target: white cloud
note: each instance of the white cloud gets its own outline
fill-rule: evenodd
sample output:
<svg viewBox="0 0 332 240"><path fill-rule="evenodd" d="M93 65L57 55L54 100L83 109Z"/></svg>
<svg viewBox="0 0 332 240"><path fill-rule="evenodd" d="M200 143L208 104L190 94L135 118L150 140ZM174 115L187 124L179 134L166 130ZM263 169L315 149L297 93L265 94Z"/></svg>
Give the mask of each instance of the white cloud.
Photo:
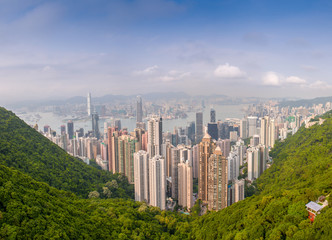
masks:
<svg viewBox="0 0 332 240"><path fill-rule="evenodd" d="M137 71L134 72L135 75L149 75L153 74L157 72L159 68L157 65L155 65L153 66L147 67L146 69Z"/></svg>
<svg viewBox="0 0 332 240"><path fill-rule="evenodd" d="M319 89L332 89L332 85L330 85L327 83L323 81L319 81L319 80L309 85L310 88Z"/></svg>
<svg viewBox="0 0 332 240"><path fill-rule="evenodd" d="M305 84L306 82L307 81L299 77L295 76L291 76L286 78L286 83L297 84Z"/></svg>
<svg viewBox="0 0 332 240"><path fill-rule="evenodd" d="M263 79L263 85L274 86L279 86L281 84L280 79L280 78L277 73L273 72L268 72L264 74Z"/></svg>
<svg viewBox="0 0 332 240"><path fill-rule="evenodd" d="M190 72L182 72L175 70L170 70L167 75L163 76L162 76L158 79L164 82L168 82L181 80L186 78L192 75L191 74Z"/></svg>
<svg viewBox="0 0 332 240"><path fill-rule="evenodd" d="M238 78L245 77L246 75L246 73L240 70L238 67L230 65L227 63L223 65L219 65L216 69L215 68L214 75L221 78Z"/></svg>

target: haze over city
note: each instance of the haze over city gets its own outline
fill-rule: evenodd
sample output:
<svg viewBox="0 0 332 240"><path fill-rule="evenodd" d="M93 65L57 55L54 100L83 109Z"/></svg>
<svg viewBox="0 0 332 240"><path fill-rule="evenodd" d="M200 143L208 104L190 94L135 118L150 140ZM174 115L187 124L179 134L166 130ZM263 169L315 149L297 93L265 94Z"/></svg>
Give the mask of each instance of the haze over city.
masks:
<svg viewBox="0 0 332 240"><path fill-rule="evenodd" d="M89 90L95 97L107 94L138 94L152 92L182 91L192 95L225 94L231 96L287 97L310 98L330 95L332 90L331 69L331 30L330 26L332 5L331 1L238 1L172 1L158 0L108 1L103 0L95 1L46 1L42 0L10 1L2 0L0 11L0 70L0 100L2 105L18 101L69 98L73 96L85 96Z"/></svg>

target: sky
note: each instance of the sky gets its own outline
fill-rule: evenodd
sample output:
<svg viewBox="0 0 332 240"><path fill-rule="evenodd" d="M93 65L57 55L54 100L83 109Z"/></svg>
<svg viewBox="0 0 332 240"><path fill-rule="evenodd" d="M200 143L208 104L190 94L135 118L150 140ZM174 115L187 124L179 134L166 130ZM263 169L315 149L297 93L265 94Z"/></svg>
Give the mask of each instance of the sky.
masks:
<svg viewBox="0 0 332 240"><path fill-rule="evenodd" d="M285 97L308 98L332 95L332 2L328 0L208 0L52 0L0 0L0 105L27 100L61 99L76 96L84 96L89 92L94 96L102 96L108 94L120 94L127 95L154 92L185 92L192 95L223 94L236 97Z"/></svg>

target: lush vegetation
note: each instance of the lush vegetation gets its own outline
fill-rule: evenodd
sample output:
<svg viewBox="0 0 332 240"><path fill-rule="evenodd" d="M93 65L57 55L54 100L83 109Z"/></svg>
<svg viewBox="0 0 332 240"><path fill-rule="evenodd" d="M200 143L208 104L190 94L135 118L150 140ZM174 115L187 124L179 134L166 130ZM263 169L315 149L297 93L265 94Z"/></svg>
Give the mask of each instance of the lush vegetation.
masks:
<svg viewBox="0 0 332 240"><path fill-rule="evenodd" d="M49 185L62 190L70 191L84 198L88 196L89 192L96 190L101 191L104 184L109 181L117 180L120 188L113 192L113 197L129 198L133 198L133 186L128 183L127 179L95 168L86 164L80 160L71 156L55 144L30 127L12 113L0 107L0 164L17 169L29 175L36 180L48 183Z"/></svg>
<svg viewBox="0 0 332 240"><path fill-rule="evenodd" d="M11 113L1 110L0 119L0 239L202 239L332 239L332 210L331 203L316 218L313 224L309 221L305 205L308 201L314 201L321 195L329 195L332 190L332 122L331 113L324 115L326 121L321 125L315 125L308 129L303 127L294 135L281 142L277 142L271 153L273 164L255 183L250 190L256 194L219 212L212 212L200 217L200 205L198 201L192 210L192 216L159 210L142 203L121 199L105 199L123 195L128 196L129 188L126 188L126 179L121 175L112 175L85 165L78 160L69 156L34 130L28 127ZM86 200L76 196L75 194L90 198ZM61 178L63 182L57 181L56 177ZM49 170L49 177L45 177Z"/></svg>

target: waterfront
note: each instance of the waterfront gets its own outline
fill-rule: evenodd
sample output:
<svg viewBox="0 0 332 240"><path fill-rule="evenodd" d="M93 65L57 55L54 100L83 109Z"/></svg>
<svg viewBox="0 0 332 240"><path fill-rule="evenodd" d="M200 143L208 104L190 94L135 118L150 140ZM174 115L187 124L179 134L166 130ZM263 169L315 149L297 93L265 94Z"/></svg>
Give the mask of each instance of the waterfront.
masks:
<svg viewBox="0 0 332 240"><path fill-rule="evenodd" d="M67 117L57 115L51 112L32 112L28 113L16 113L20 118L30 125L35 125L37 122L39 129L43 129L44 125L48 125L59 134L61 125L66 125L68 119L70 119L70 116L65 116ZM217 105L213 106L216 112L216 120L225 121L226 118L242 118L245 114L244 110L248 105ZM186 127L189 122L195 121L196 112L189 112L187 118L183 119L177 119L163 120L163 132L168 132L166 131L172 132L175 127ZM91 119L87 117L88 118L76 120L78 119L73 120L75 130L81 128L86 132L92 129ZM118 118L121 120L121 124L122 128L127 128L130 132L135 128L136 124L136 118ZM210 120L210 108L208 107L203 110L203 121L206 125ZM111 117L106 118L100 118L99 122L99 126L100 132L104 132L104 122L111 122Z"/></svg>

